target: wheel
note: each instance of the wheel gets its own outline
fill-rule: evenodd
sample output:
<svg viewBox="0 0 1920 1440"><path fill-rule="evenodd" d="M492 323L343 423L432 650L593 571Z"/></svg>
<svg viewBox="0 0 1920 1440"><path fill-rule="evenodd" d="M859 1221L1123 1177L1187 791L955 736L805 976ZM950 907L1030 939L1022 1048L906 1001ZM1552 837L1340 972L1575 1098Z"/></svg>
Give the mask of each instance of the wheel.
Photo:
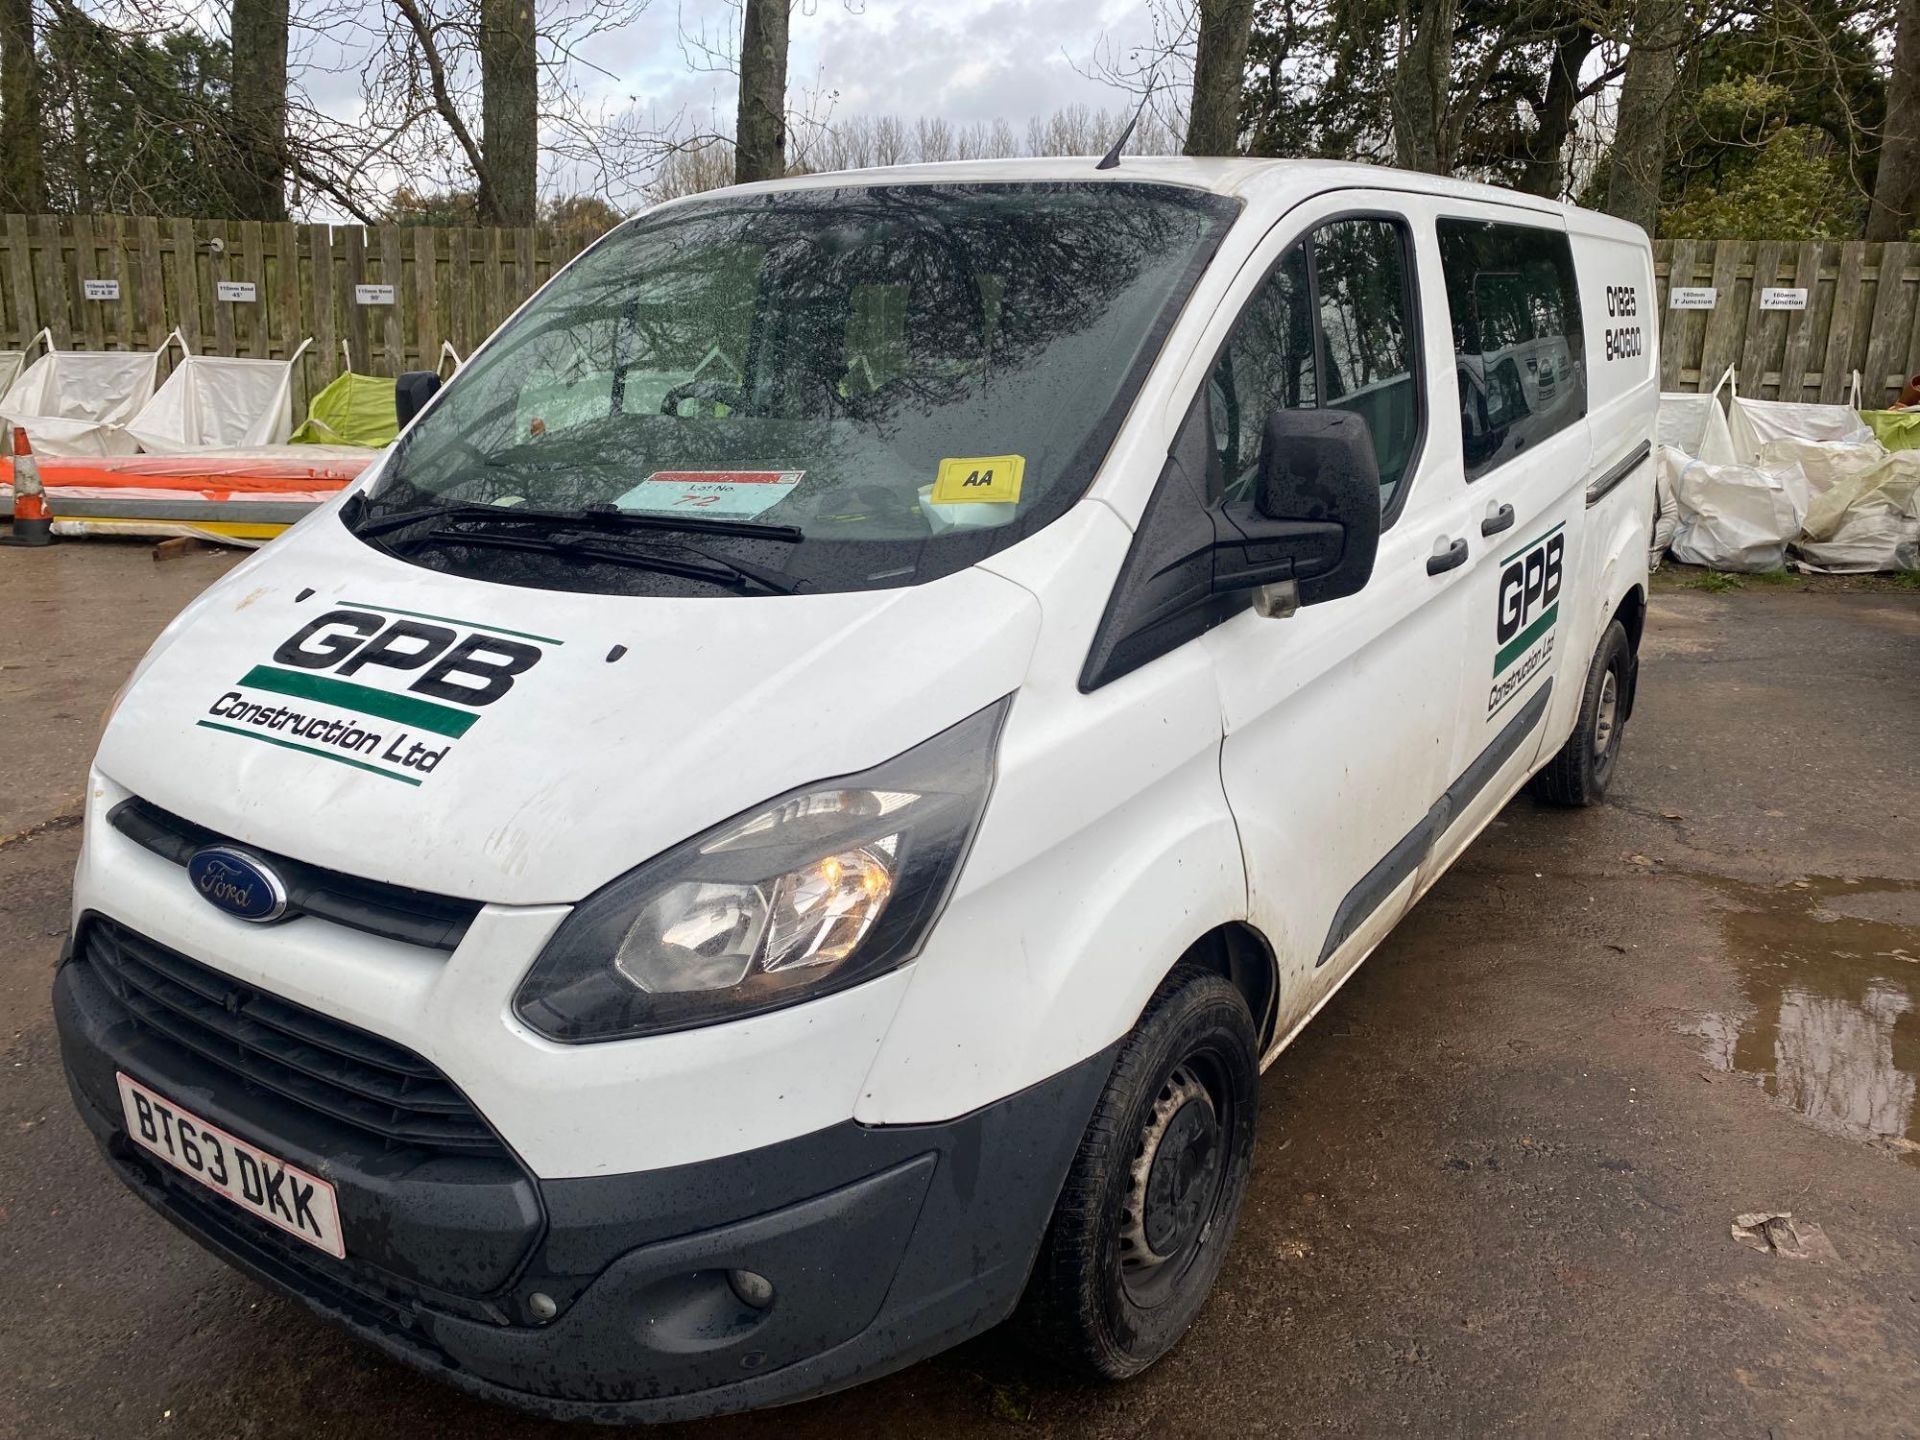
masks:
<svg viewBox="0 0 1920 1440"><path fill-rule="evenodd" d="M1181 965L1164 981L1122 1049L1067 1175L1023 1301L1023 1317L1031 1337L1071 1369L1100 1378L1121 1379L1141 1372L1172 1348L1194 1320L1213 1285L1231 1237L1248 1180L1257 1106L1258 1052L1254 1026L1241 993L1222 976L1196 966Z"/></svg>
<svg viewBox="0 0 1920 1440"><path fill-rule="evenodd" d="M1534 796L1549 803L1566 806L1591 806L1603 800L1617 760L1627 711L1632 655L1626 633L1619 621L1613 621L1603 635L1587 676L1576 726L1563 747L1530 782Z"/></svg>

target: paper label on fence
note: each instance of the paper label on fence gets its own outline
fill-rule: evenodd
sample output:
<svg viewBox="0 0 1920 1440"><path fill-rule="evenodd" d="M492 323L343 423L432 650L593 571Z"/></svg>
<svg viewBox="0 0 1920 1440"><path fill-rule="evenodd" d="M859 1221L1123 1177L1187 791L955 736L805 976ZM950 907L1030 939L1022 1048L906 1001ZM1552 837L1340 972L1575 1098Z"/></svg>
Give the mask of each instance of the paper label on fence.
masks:
<svg viewBox="0 0 1920 1440"><path fill-rule="evenodd" d="M363 284L355 286L355 300L358 305L367 306L394 305L395 301L395 287L389 284Z"/></svg>
<svg viewBox="0 0 1920 1440"><path fill-rule="evenodd" d="M239 303L255 302L257 298L256 282L222 281L216 282L216 299L222 302Z"/></svg>
<svg viewBox="0 0 1920 1440"><path fill-rule="evenodd" d="M98 279L84 279L83 284L84 299L91 301L116 301L120 299L120 288L118 280Z"/></svg>
<svg viewBox="0 0 1920 1440"><path fill-rule="evenodd" d="M1675 286L1670 293L1670 309L1681 310L1710 310L1715 307L1717 292L1715 287Z"/></svg>
<svg viewBox="0 0 1920 1440"><path fill-rule="evenodd" d="M804 471L658 471L613 502L618 508L658 513L696 513L710 517L748 519L763 513L791 493L806 473Z"/></svg>
<svg viewBox="0 0 1920 1440"><path fill-rule="evenodd" d="M1025 458L1016 454L996 456L946 458L941 461L931 495L933 504L992 503L1017 503L1020 497Z"/></svg>
<svg viewBox="0 0 1920 1440"><path fill-rule="evenodd" d="M1764 311L1803 310L1808 309L1808 292L1807 288L1782 287L1766 287L1762 289L1759 308Z"/></svg>

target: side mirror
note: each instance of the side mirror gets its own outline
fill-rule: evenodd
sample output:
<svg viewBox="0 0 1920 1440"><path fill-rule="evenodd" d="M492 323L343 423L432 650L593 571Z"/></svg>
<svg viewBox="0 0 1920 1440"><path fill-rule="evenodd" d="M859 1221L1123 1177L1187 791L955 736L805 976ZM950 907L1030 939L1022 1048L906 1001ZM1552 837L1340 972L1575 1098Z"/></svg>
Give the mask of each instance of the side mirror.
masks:
<svg viewBox="0 0 1920 1440"><path fill-rule="evenodd" d="M396 381L395 400L398 423L402 428L413 419L441 387L442 381L436 371L411 371L402 373Z"/></svg>
<svg viewBox="0 0 1920 1440"><path fill-rule="evenodd" d="M1215 592L1240 591L1293 583L1299 604L1312 604L1356 593L1367 583L1373 568L1382 523L1378 467L1367 420L1357 413L1338 409L1281 409L1271 412L1264 429L1255 498L1221 507L1220 544L1215 566Z"/></svg>

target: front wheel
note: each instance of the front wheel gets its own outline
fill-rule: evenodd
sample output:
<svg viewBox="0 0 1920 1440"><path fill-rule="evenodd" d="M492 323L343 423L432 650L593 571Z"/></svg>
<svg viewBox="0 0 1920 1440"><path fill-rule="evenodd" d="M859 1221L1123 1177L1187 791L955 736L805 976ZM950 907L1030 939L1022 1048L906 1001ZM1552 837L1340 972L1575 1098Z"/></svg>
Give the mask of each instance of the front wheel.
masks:
<svg viewBox="0 0 1920 1440"><path fill-rule="evenodd" d="M1255 1030L1243 997L1225 978L1196 966L1182 965L1165 980L1122 1049L1063 1186L1023 1302L1026 1325L1038 1341L1071 1368L1105 1379L1122 1379L1139 1373L1171 1349L1195 1319L1219 1272L1247 1185L1257 1108L1258 1058Z"/></svg>
<svg viewBox="0 0 1920 1440"><path fill-rule="evenodd" d="M1633 657L1624 627L1617 620L1609 623L1591 664L1576 725L1564 746L1531 782L1535 797L1552 804L1577 807L1594 805L1603 800L1616 763L1627 712Z"/></svg>

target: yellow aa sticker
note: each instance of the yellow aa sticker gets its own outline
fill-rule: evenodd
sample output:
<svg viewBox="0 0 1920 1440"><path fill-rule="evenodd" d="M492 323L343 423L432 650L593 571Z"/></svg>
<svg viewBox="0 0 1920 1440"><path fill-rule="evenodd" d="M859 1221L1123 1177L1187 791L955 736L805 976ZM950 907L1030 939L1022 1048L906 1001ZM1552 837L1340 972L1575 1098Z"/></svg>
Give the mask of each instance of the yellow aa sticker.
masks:
<svg viewBox="0 0 1920 1440"><path fill-rule="evenodd" d="M930 499L935 504L988 503L1016 503L1020 497L1024 468L1024 457L1017 455L947 458L941 461Z"/></svg>

